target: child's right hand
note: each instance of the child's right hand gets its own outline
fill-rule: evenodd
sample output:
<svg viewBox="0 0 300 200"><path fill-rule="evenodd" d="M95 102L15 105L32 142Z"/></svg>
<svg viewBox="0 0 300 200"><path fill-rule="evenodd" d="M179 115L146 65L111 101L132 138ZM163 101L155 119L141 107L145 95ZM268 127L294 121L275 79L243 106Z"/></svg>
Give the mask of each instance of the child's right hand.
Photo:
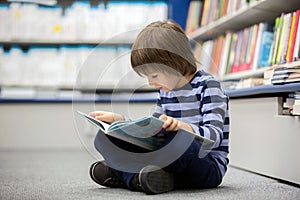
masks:
<svg viewBox="0 0 300 200"><path fill-rule="evenodd" d="M110 112L104 111L95 111L88 114L98 120L103 121L109 124L110 124L116 121L124 121L124 117L122 115Z"/></svg>

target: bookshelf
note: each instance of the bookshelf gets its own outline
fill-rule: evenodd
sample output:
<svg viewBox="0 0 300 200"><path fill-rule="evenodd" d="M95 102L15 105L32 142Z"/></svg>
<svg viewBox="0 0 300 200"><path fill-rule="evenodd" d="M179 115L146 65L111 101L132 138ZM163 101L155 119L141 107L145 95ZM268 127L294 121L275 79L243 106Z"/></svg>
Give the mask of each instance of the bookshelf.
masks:
<svg viewBox="0 0 300 200"><path fill-rule="evenodd" d="M293 83L261 85L245 88L225 90L230 98L229 104L231 120L230 130L230 164L233 166L298 185L300 184L300 178L299 173L300 161L297 156L300 150L297 143L300 139L299 133L300 127L300 119L298 115L289 115L283 112L284 108L284 101L288 96L300 91L300 82L293 82ZM245 3L243 7L202 25L200 17L199 28L188 34L191 40L204 45L205 43L213 40L217 42L220 36L224 36L225 41L227 32L238 33L250 27L266 22L274 26L276 18L285 14L294 12L300 9L300 5L299 0L290 0L286 1L278 0L267 0L249 1L249 5L246 1L239 1ZM271 66L258 66L245 70L226 73L218 75L214 74L222 81L232 82L250 78L263 78L266 71L280 66L290 68L300 66L299 55L297 60L285 63L281 62L277 62ZM226 54L225 50L217 55ZM232 2L236 2L236 0L228 0ZM199 54L199 50L194 52Z"/></svg>
<svg viewBox="0 0 300 200"><path fill-rule="evenodd" d="M223 77L222 76L222 81L227 81L234 80L245 79L251 77L262 77L264 76L264 72L269 68L262 68L255 70L251 70L245 71L234 73L228 74ZM286 67L295 67L300 66L300 61L294 61L296 62L282 64L277 66Z"/></svg>
<svg viewBox="0 0 300 200"><path fill-rule="evenodd" d="M204 47L204 43L210 41L214 40L214 43L218 43L218 37L223 36L225 40L228 32L236 34L242 33L242 38L248 28L247 34L258 34L258 32L253 31L255 25L259 26L260 23L269 23L271 28L275 23L275 19L283 13L291 13L299 9L300 9L299 1L295 0L290 0L283 3L281 0L268 0L250 1L250 3L245 3L246 1L242 0L239 2L244 2L243 6L236 10L226 14L216 19L208 20L208 23L201 24L201 16L199 24L200 28L198 28L188 34L190 39L197 42ZM233 80L237 81L242 79L251 78L263 78L264 73L268 68L268 66L258 66L254 56L250 56L255 60L251 61L250 68L237 71L232 71L228 73L226 70L219 70L222 72L215 75L222 81L229 81ZM292 62L284 64L280 63L280 67L282 65L286 67L293 66L299 66L299 62ZM205 1L202 1L201 8L202 15L204 13L203 8L205 5ZM230 2L237 2L234 0L227 0ZM228 67L229 57L226 61ZM221 67L217 61L217 67ZM210 6L215 6L212 2ZM255 51L259 47L254 47ZM260 57L260 53L255 57ZM277 62L273 65L279 65ZM251 44L255 41L256 40L252 40ZM254 36L258 39L258 36ZM227 41L222 41L224 43ZM249 38L248 41L251 41Z"/></svg>
<svg viewBox="0 0 300 200"><path fill-rule="evenodd" d="M129 54L131 46L140 29L152 21L166 19L168 12L166 0L139 0L135 1L117 0L106 1L98 0L57 0L57 5L49 6L29 3L11 2L0 0L0 17L7 19L0 22L0 90L4 88L25 88L41 90L54 90L65 89L70 90L80 88L87 90L95 89L97 80L96 73L100 74L106 70L105 79L99 89L113 89L117 80L130 70L129 59ZM123 64L124 69L107 70L108 65L120 65ZM129 82L132 88L134 83Z"/></svg>
<svg viewBox="0 0 300 200"><path fill-rule="evenodd" d="M282 0L262 0L256 1L251 3L246 7L240 9L232 13L228 14L221 18L215 21L196 30L188 36L191 38L198 41L204 41L210 39L212 39L221 34L223 34L228 30L240 30L253 24L255 24L263 21L270 22L274 21L275 18L283 12L290 12L300 8L299 1L295 0L290 0L282 2Z"/></svg>

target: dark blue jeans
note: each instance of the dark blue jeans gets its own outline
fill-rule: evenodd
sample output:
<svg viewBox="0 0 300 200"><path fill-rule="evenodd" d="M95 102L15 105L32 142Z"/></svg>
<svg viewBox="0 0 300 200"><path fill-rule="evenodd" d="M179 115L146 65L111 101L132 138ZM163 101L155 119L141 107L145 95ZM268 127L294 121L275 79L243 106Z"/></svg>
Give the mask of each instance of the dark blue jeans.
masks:
<svg viewBox="0 0 300 200"><path fill-rule="evenodd" d="M117 139L110 137L109 138L99 131L95 139L95 147L101 154L112 169L116 176L125 182L129 189L133 189L130 184L133 177L142 167L153 163L163 168L164 170L173 174L175 182L175 188L208 188L217 187L222 181L222 176L215 161L209 153L204 153L208 150L201 148L200 144L192 138L188 138L183 135L176 134L180 136L174 140L174 135L169 137L168 139L162 147L162 148L167 147L171 148L161 152L157 151L160 154L152 154L148 151ZM162 163L170 157L176 158L166 163ZM191 141L187 143L181 141ZM134 170L128 170L129 168Z"/></svg>

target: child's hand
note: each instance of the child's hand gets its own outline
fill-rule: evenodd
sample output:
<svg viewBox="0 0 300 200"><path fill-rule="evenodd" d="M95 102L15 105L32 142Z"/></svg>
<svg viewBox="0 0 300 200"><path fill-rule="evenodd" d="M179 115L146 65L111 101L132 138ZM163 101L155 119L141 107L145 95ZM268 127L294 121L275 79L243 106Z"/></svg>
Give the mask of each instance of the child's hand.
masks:
<svg viewBox="0 0 300 200"><path fill-rule="evenodd" d="M159 119L165 121L162 127L163 128L167 130L168 131L178 131L181 127L181 122L178 120L172 117L170 117L166 115L165 116L164 114L160 116Z"/></svg>
<svg viewBox="0 0 300 200"><path fill-rule="evenodd" d="M124 117L122 115L110 112L104 111L95 111L88 114L98 120L106 122L110 124L116 121L123 121L124 119Z"/></svg>

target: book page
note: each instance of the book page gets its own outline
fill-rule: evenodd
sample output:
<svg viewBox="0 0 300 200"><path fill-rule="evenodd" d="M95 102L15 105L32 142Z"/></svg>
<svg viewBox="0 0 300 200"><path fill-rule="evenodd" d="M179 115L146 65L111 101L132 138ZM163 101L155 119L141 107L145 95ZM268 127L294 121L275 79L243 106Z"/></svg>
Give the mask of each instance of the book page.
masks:
<svg viewBox="0 0 300 200"><path fill-rule="evenodd" d="M154 117L150 116L149 116L138 120L130 122L119 122L113 123L109 129L108 128L109 132L116 132L129 135L136 138L147 138L151 137L159 132L164 122Z"/></svg>
<svg viewBox="0 0 300 200"><path fill-rule="evenodd" d="M102 121L100 121L91 116L80 111L77 111L79 114L88 119L89 122L101 129L105 132L107 132L108 128L109 130L110 125Z"/></svg>

